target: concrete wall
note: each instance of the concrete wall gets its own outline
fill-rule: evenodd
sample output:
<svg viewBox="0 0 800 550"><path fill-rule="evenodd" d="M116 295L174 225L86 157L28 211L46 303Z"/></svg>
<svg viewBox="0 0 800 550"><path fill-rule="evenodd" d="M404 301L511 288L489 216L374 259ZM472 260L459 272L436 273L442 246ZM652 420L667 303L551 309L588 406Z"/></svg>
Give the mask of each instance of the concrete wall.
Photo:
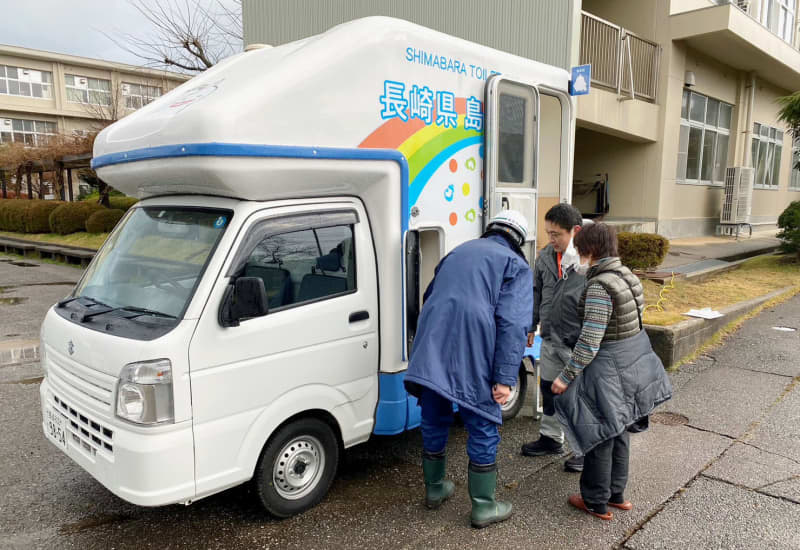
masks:
<svg viewBox="0 0 800 550"><path fill-rule="evenodd" d="M588 180L596 174L608 173L610 210L607 219L646 220L654 220L658 213L657 192L658 180L652 176L657 171L658 149L657 144L635 143L583 128L579 128L576 133L575 148L575 179Z"/></svg>
<svg viewBox="0 0 800 550"><path fill-rule="evenodd" d="M380 15L400 18L478 43L565 68L576 64L581 0L496 0L492 2L481 0L408 0L401 2L385 0L243 0L244 41L246 45L259 42L278 45L321 33L338 24L365 16Z"/></svg>
<svg viewBox="0 0 800 550"><path fill-rule="evenodd" d="M583 0L583 10L624 28L646 39L652 39L656 34L659 10L656 5L666 0Z"/></svg>

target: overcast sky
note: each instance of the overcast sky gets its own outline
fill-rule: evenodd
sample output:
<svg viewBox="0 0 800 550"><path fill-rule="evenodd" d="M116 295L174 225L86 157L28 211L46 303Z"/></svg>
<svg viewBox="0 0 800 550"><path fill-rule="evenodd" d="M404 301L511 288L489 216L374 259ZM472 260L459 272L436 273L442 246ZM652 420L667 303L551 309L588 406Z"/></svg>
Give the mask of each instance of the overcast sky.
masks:
<svg viewBox="0 0 800 550"><path fill-rule="evenodd" d="M139 36L147 36L151 30L151 24L125 0L0 0L0 44L18 46L138 65L144 64L141 60L118 46L102 33L115 35L124 32Z"/></svg>

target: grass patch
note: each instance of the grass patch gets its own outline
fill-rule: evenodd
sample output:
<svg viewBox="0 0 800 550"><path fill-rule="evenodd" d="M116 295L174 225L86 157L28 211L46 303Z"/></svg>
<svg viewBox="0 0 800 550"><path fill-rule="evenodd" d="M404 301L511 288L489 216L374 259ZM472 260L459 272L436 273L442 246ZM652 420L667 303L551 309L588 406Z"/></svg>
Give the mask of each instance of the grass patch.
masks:
<svg viewBox="0 0 800 550"><path fill-rule="evenodd" d="M60 235L52 233L40 234L30 234L0 231L0 238L5 237L34 242L61 245L75 246L97 250L103 244L109 233L92 234L83 232L74 233L66 235Z"/></svg>
<svg viewBox="0 0 800 550"><path fill-rule="evenodd" d="M768 255L750 259L742 263L739 268L697 283L682 281L677 281L672 289L666 289L653 281L643 280L646 305L657 304L660 292L664 298L661 304L663 311L659 311L655 308L648 308L644 316L644 323L653 325L666 326L688 319L683 313L694 308L710 307L716 310L752 299L789 286L800 286L800 263L795 256Z"/></svg>

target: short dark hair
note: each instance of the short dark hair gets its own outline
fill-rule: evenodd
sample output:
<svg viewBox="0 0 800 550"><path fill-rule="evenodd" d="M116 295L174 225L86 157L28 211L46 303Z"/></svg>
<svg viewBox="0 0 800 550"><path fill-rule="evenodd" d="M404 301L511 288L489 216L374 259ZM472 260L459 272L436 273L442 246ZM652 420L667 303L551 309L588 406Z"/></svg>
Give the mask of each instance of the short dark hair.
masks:
<svg viewBox="0 0 800 550"><path fill-rule="evenodd" d="M614 227L603 223L594 223L583 228L574 236L574 245L581 256L590 256L595 259L619 256L617 234Z"/></svg>
<svg viewBox="0 0 800 550"><path fill-rule="evenodd" d="M582 225L582 216L580 211L572 205L565 203L559 203L550 208L545 215L545 220L555 224L568 231L572 231L573 227Z"/></svg>

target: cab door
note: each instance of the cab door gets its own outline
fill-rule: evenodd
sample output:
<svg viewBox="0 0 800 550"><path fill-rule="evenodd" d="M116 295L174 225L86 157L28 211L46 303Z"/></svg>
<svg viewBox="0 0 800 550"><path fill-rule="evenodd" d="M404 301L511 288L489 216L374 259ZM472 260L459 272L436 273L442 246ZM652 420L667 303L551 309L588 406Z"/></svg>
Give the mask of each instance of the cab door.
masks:
<svg viewBox="0 0 800 550"><path fill-rule="evenodd" d="M378 289L375 251L365 209L358 199L266 209L254 214L242 230L236 246L200 320L190 348L191 377L197 493L202 494L218 486L232 484L253 475L253 463L270 432L289 418L309 410L322 411L337 420L345 446L367 438L372 430L378 394L379 329ZM269 302L266 314L241 321L237 326L222 326L218 312L226 289L238 277L261 278Z"/></svg>
<svg viewBox="0 0 800 550"><path fill-rule="evenodd" d="M487 210L484 220L485 225L496 214L505 208L520 211L528 220L529 230L523 251L531 264L535 258L537 225L539 110L540 95L537 86L516 81L501 75L495 75L488 80L486 91L486 129L485 133L486 167L484 195L487 201Z"/></svg>

